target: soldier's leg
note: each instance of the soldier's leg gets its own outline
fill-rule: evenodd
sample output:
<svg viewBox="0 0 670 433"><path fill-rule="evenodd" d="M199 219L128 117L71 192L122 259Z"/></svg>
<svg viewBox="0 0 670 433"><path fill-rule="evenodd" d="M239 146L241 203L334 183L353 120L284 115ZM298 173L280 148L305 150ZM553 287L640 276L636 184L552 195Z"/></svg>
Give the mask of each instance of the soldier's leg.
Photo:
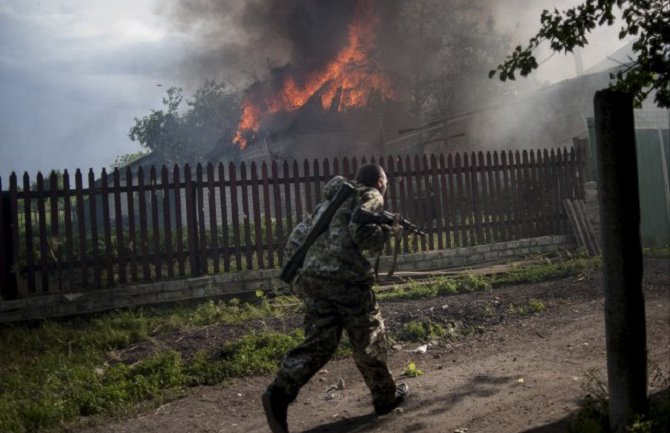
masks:
<svg viewBox="0 0 670 433"><path fill-rule="evenodd" d="M394 401L396 394L396 385L387 364L387 343L382 316L376 302L372 296L370 302L366 309L348 318L345 328L352 344L354 360L366 383L371 392L375 407L380 407Z"/></svg>
<svg viewBox="0 0 670 433"><path fill-rule="evenodd" d="M304 325L305 333L305 340L297 347L286 354L284 358L280 369L274 381L269 388L286 396L289 401L293 401L297 395L301 387L328 362L336 350L342 335L342 322L333 309L326 303L305 301L306 308Z"/></svg>

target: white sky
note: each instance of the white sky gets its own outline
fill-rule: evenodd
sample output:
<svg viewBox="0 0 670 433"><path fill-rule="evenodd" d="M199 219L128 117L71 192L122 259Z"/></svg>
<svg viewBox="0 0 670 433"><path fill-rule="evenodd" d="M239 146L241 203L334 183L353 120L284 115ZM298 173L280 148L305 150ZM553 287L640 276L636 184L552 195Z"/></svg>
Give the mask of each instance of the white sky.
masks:
<svg viewBox="0 0 670 433"><path fill-rule="evenodd" d="M141 150L140 146L129 139L127 134L134 117L141 117L161 107L161 99L168 87L173 85L185 87L186 77L179 77L179 63L188 47L188 36L172 33L157 12L158 5L164 7L168 0L0 0L0 174L4 185L11 171L35 173L38 169L45 173L52 169L94 168L97 173L103 167L108 167L118 155ZM507 0L502 2L496 20L515 36L514 44L522 44L538 28L540 11L549 4L560 3L548 1ZM574 77L574 63L571 57L557 55L536 74L539 79L553 81ZM605 55L623 44L616 37L616 31L612 29L607 34L593 38L594 47L584 52L585 67L604 59ZM517 3L523 13L511 12L503 5ZM573 5L577 0L566 0Z"/></svg>

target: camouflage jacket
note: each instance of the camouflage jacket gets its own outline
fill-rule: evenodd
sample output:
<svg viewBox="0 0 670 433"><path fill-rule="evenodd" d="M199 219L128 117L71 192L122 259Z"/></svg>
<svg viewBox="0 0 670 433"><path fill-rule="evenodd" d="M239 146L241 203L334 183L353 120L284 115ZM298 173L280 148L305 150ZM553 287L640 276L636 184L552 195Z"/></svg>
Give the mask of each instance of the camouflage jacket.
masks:
<svg viewBox="0 0 670 433"><path fill-rule="evenodd" d="M299 275L324 280L328 280L335 283L340 282L350 285L371 285L374 280L372 266L363 254L365 250L373 252L381 251L389 236L388 230L375 224L355 224L350 222L352 212L359 206L374 213L383 211L384 200L378 189L366 187L354 182L356 190L354 195L345 201L335 214L327 231L319 237L315 243L310 247ZM327 183L324 188L325 200L333 197L345 179L337 175Z"/></svg>

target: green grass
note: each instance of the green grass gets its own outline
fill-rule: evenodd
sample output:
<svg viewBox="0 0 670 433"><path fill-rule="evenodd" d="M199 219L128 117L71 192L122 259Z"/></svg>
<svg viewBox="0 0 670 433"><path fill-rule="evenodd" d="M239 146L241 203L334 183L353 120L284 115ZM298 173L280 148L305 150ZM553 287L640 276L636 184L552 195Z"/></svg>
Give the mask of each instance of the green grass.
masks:
<svg viewBox="0 0 670 433"><path fill-rule="evenodd" d="M13 433L63 431L82 416L113 415L130 412L140 407L155 406L182 394L190 386L219 383L228 378L275 371L285 352L299 343L303 337L300 330L292 333L260 332L251 334L211 351L202 351L185 357L160 343L164 336L176 332L184 333L216 324L230 325L283 316L300 302L292 297L267 298L263 292L258 292L256 302L244 303L238 300L207 302L196 307L153 310L120 311L86 318L0 326L0 347L0 431ZM586 275L596 271L596 260L577 258L544 263L540 267L515 269L511 276L490 277L472 274L457 278L440 277L429 283L410 283L407 288L379 294L379 299L399 299L432 297L444 294L488 290L499 284L573 275ZM438 324L417 322L403 330L411 340L424 341L443 336L447 331ZM130 365L119 361L119 355L138 343L150 347L151 354ZM351 347L345 337L335 356L349 356ZM541 301L530 301L528 309L540 309Z"/></svg>
<svg viewBox="0 0 670 433"><path fill-rule="evenodd" d="M404 324L403 329L398 333L398 338L404 341L419 342L424 342L445 336L448 332L439 324L434 323L429 319L426 321L412 321Z"/></svg>

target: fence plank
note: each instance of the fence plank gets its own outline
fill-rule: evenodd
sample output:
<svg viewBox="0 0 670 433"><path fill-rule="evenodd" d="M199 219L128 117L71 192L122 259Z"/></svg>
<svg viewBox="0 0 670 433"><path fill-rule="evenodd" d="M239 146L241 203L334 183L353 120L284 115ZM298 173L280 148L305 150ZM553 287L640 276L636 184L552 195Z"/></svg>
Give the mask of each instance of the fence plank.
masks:
<svg viewBox="0 0 670 433"><path fill-rule="evenodd" d="M403 160L398 157L397 166L397 173L399 177L398 183L399 197L399 202L397 206L398 211L403 213L410 221L412 217L410 210L407 206L408 201L407 198L407 189L406 185L408 182L408 176L404 168ZM409 253L409 234L405 231L403 231L403 237L402 241L404 253Z"/></svg>
<svg viewBox="0 0 670 433"><path fill-rule="evenodd" d="M485 238L483 232L482 192L482 182L480 182L480 176L481 174L480 167L477 162L477 154L472 151L470 158L471 189L473 210L473 216L475 231L476 243L480 244L485 242Z"/></svg>
<svg viewBox="0 0 670 433"><path fill-rule="evenodd" d="M414 159L414 199L417 221L420 225L426 228L430 236L432 236L432 230L428 225L429 218L426 206L427 202L427 196L426 198L427 190L426 185L422 185L423 177L421 173L422 166L421 165L421 161L418 155L415 155ZM420 240L421 250L426 252L427 246L426 237L421 235ZM415 236L414 237L418 243L419 239Z"/></svg>
<svg viewBox="0 0 670 433"><path fill-rule="evenodd" d="M486 208L486 213L487 231L490 242L500 242L496 232L497 225L496 220L497 213L494 207L495 199L495 191L494 168L491 151L486 151L486 157L485 168L487 183Z"/></svg>
<svg viewBox="0 0 670 433"><path fill-rule="evenodd" d="M222 232L223 258L225 272L230 272L230 247L229 238L228 215L227 195L226 191L225 172L223 163L221 161L218 166L219 188L220 210L221 214Z"/></svg>
<svg viewBox="0 0 670 433"><path fill-rule="evenodd" d="M151 166L150 171L150 183L149 187L150 191L151 213L152 238L152 245L154 272L154 278L160 280L162 277L162 266L160 242L159 202L157 191L157 175L155 166Z"/></svg>
<svg viewBox="0 0 670 433"><path fill-rule="evenodd" d="M10 278L10 298L17 298L21 296L23 291L19 287L18 283L19 271L18 267L19 263L19 239L18 204L18 180L16 175L13 171L9 180L9 209L11 232L11 256L10 267L11 271Z"/></svg>
<svg viewBox="0 0 670 433"><path fill-rule="evenodd" d="M253 270L253 257L251 237L250 211L249 202L249 183L247 177L246 163L242 162L240 164L240 183L242 194L242 205L244 233L244 249L246 264L246 269Z"/></svg>
<svg viewBox="0 0 670 433"><path fill-rule="evenodd" d="M189 264L191 277L196 277L200 275L198 245L196 202L196 194L194 182L193 183L191 168L189 164L184 164L185 195L186 211L186 224Z"/></svg>
<svg viewBox="0 0 670 433"><path fill-rule="evenodd" d="M83 187L83 177L81 171L77 168L75 175L76 201L76 216L78 225L79 245L79 258L81 273L81 277L82 287L87 290L88 286L88 261L87 246L86 231L84 194Z"/></svg>
<svg viewBox="0 0 670 433"><path fill-rule="evenodd" d="M437 249L441 250L444 249L443 235L444 231L444 216L442 210L442 196L440 193L440 179L437 158L434 154L431 154L430 159L430 169L431 189L432 204L434 223L437 239Z"/></svg>
<svg viewBox="0 0 670 433"><path fill-rule="evenodd" d="M182 201L181 174L180 167L176 164L173 168L173 185L175 209L175 224L176 246L176 255L178 272L180 277L186 277L185 265L186 255L184 248L183 214L182 209Z"/></svg>
<svg viewBox="0 0 670 433"><path fill-rule="evenodd" d="M198 236L197 239L198 244L196 250L198 257L197 266L199 267L198 271L198 275L204 275L209 273L209 257L207 245L207 239L205 215L204 190L203 171L202 164L198 163L196 166L196 180L194 184L196 191L195 198L197 229Z"/></svg>
<svg viewBox="0 0 670 433"><path fill-rule="evenodd" d="M298 162L294 160L293 165L293 171L294 193L294 197L296 216L295 221L297 225L304 217L302 207L302 195L300 190L300 186L299 177L300 179Z"/></svg>
<svg viewBox="0 0 670 433"><path fill-rule="evenodd" d="M236 166L231 162L229 166L230 187L231 195L231 212L233 236L234 239L236 268L238 271L242 269L241 250L240 228L239 219L239 208L237 186Z"/></svg>
<svg viewBox="0 0 670 433"><path fill-rule="evenodd" d="M71 199L70 180L69 174L67 170L64 170L63 177L63 188L65 192L64 205L64 217L65 239L65 252L66 270L65 270L67 285L70 290L73 290L74 286L74 272L75 268L74 261L74 243L72 221Z"/></svg>
<svg viewBox="0 0 670 433"><path fill-rule="evenodd" d="M172 228L171 213L172 209L170 205L170 188L169 173L166 166L162 164L161 171L161 187L163 194L162 200L163 204L162 208L163 214L163 227L167 276L170 280L174 278L174 258L172 242ZM177 208L176 212L181 212L181 209Z"/></svg>
<svg viewBox="0 0 670 433"><path fill-rule="evenodd" d="M389 192L387 193L390 197L390 202L388 208L395 213L399 213L400 211L398 203L398 175L395 167L395 163L393 157L389 156L387 160L386 166L386 170L388 179L388 186ZM389 242L386 249L386 254L391 254L392 252ZM401 238L396 238L393 242L401 242Z"/></svg>
<svg viewBox="0 0 670 433"><path fill-rule="evenodd" d="M456 213L455 217L456 225L458 229L458 235L456 236L456 246L462 247L467 245L468 241L467 230L467 213L465 205L465 192L463 184L463 170L461 160L461 156L458 152L454 158L453 175L455 206Z"/></svg>
<svg viewBox="0 0 670 433"><path fill-rule="evenodd" d="M129 166L126 170L125 177L127 192L128 226L128 247L130 270L130 279L134 282L139 282L138 269L138 254L137 256L138 247L136 231L135 194L133 188L133 174Z"/></svg>
<svg viewBox="0 0 670 433"><path fill-rule="evenodd" d="M9 194L6 194L2 187L2 178L0 175L0 301L7 299L10 299L9 280L11 265L8 263L11 252L5 250L11 246L10 241L11 235L8 230L10 226L9 221L10 217L9 212Z"/></svg>
<svg viewBox="0 0 670 433"><path fill-rule="evenodd" d="M147 210L146 187L143 168L140 166L137 171L138 206L139 216L140 242L140 248L143 278L144 281L149 281L151 278L148 241L148 221Z"/></svg>
<svg viewBox="0 0 670 433"><path fill-rule="evenodd" d="M284 161L283 166L283 178L284 190L285 206L286 220L287 231L286 229L287 237L292 231L293 227L292 208L292 203L295 202L291 200L290 184L290 180L289 165L287 161Z"/></svg>
<svg viewBox="0 0 670 433"><path fill-rule="evenodd" d="M250 211L253 215L254 227L254 247L259 269L264 269L264 258L262 242L262 225L260 199L259 182L256 162L252 161L250 165L252 208Z"/></svg>
<svg viewBox="0 0 670 433"><path fill-rule="evenodd" d="M284 233L284 225L281 202L280 187L280 180L278 176L278 165L276 161L271 162L272 187L273 191L274 209L276 224L276 230L277 248L279 264L282 265L284 258L284 253L283 248L285 244Z"/></svg>
<svg viewBox="0 0 670 433"><path fill-rule="evenodd" d="M261 177L262 187L263 207L265 231L265 247L267 250L267 262L270 269L275 267L275 259L274 261L275 248L273 240L273 230L271 210L270 191L267 162L263 161L261 165ZM261 256L263 249L261 245L259 249Z"/></svg>
<svg viewBox="0 0 670 433"><path fill-rule="evenodd" d="M49 254L47 242L46 216L45 201L45 194L44 179L42 173L38 171L36 184L37 202L38 234L39 240L41 288L43 293L49 293L49 277L48 260Z"/></svg>
<svg viewBox="0 0 670 433"><path fill-rule="evenodd" d="M112 255L113 249L111 235L111 227L110 214L108 190L108 175L106 169L103 168L101 175L102 206L103 226L103 235L105 247L105 261L106 267L107 285L110 286L114 285L114 280L113 259Z"/></svg>
<svg viewBox="0 0 670 433"><path fill-rule="evenodd" d="M125 244L123 226L123 220L121 204L121 190L120 173L118 167L114 169L112 174L113 184L113 191L115 223L116 246L117 250L117 258L118 280L120 284L124 284L127 282L126 273L126 259Z"/></svg>
<svg viewBox="0 0 670 433"><path fill-rule="evenodd" d="M59 186L58 177L56 172L52 171L49 177L49 191L50 213L50 228L51 250L51 256L55 263L55 268L57 288L58 291L62 291L63 287L62 262L62 246L63 244L60 237L60 225L59 202L58 194ZM52 293L54 290L52 287Z"/></svg>
<svg viewBox="0 0 670 433"><path fill-rule="evenodd" d="M210 235L211 252L211 256L213 263L213 272L217 275L220 271L220 249L218 239L218 227L216 211L216 186L214 174L214 166L209 162L206 169L207 174L208 196L208 203Z"/></svg>
<svg viewBox="0 0 670 433"><path fill-rule="evenodd" d="M321 182L322 182L320 174L319 163L317 159L314 159L313 163L314 183L314 191L315 203L318 203L324 199L321 196ZM327 181L328 179L324 180Z"/></svg>
<svg viewBox="0 0 670 433"><path fill-rule="evenodd" d="M303 183L305 192L305 213L310 215L314 207L312 192L312 179L310 175L310 167L309 163L305 158L303 166L304 174L303 172L304 179Z"/></svg>

